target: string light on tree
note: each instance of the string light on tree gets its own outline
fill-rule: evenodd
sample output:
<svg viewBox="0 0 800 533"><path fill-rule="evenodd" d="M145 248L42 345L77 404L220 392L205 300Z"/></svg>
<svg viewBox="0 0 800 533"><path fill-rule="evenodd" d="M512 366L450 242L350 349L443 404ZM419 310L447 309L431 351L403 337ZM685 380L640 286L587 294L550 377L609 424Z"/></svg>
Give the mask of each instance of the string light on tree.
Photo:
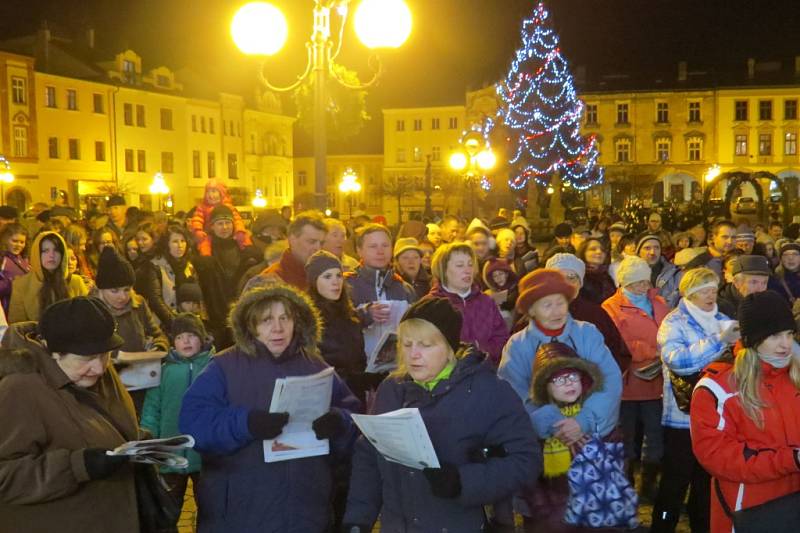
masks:
<svg viewBox="0 0 800 533"><path fill-rule="evenodd" d="M522 47L517 50L505 80L496 87L502 104L498 116L510 132L509 140L511 156L508 163L514 171L509 183L512 189L523 190L531 179L540 186L549 187L552 174L559 173L562 182L582 191L603 182L604 171L597 163L599 153L595 136L581 137L580 132L580 121L583 111L583 104L577 97L566 59L561 54L558 36L553 28L544 4L538 3L531 18L523 22L521 31Z"/></svg>

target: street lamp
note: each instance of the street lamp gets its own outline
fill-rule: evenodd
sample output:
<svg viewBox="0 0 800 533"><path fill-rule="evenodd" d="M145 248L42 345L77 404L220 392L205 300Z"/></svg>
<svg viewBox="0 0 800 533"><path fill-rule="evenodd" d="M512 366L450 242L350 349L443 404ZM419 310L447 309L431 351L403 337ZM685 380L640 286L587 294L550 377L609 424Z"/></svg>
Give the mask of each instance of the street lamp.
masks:
<svg viewBox="0 0 800 533"><path fill-rule="evenodd" d="M450 155L449 162L451 168L464 176L470 189L471 207L471 215L475 217L475 182L479 176L484 176L489 171L494 168L497 162L497 158L491 147L483 126L475 124L459 139L460 148Z"/></svg>
<svg viewBox="0 0 800 533"><path fill-rule="evenodd" d="M11 165L4 155L0 154L0 204L5 204L4 194L4 190L5 184L10 184L16 179L11 171Z"/></svg>
<svg viewBox="0 0 800 533"><path fill-rule="evenodd" d="M257 209L262 209L266 207L267 203L266 197L264 199L263 193L261 189L256 189L254 197L251 202L252 206Z"/></svg>
<svg viewBox="0 0 800 533"><path fill-rule="evenodd" d="M339 190L347 196L349 207L349 218L352 218L352 214L353 200L352 195L361 191L362 187L358 180L358 176L351 168L347 168L342 176L342 180L339 184Z"/></svg>
<svg viewBox="0 0 800 533"><path fill-rule="evenodd" d="M334 67L341 51L350 0L314 0L314 30L306 44L308 56L305 70L290 86L278 87L269 82L264 74L264 64L259 65L258 76L262 84L271 91L282 92L292 91L311 78L314 88L314 191L317 207L321 210L325 208L327 138L325 127L325 110L328 105L326 86L329 78L334 79L345 88L359 90L365 89L375 84L384 70L380 62L374 55L374 77L364 84L351 84L338 76ZM252 2L242 7L236 14L231 25L233 40L242 52L247 54L267 56L276 54L282 48L288 34L286 19L277 7L263 2ZM411 13L404 0L361 0L355 15L355 29L360 41L369 48L397 48L405 42L411 32ZM331 36L331 9L334 9L340 20L337 43Z"/></svg>
<svg viewBox="0 0 800 533"><path fill-rule="evenodd" d="M149 191L151 195L156 195L158 199L159 210L163 210L162 201L164 196L169 194L170 190L165 181L162 173L158 172L153 176L153 181L149 187Z"/></svg>

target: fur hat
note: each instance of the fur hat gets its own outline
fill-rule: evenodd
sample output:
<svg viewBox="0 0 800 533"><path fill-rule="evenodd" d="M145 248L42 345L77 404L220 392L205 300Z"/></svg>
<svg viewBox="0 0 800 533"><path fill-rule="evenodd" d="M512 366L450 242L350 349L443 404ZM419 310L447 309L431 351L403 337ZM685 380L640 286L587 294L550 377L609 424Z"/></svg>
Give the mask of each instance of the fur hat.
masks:
<svg viewBox="0 0 800 533"><path fill-rule="evenodd" d="M580 357L569 345L559 342L548 342L538 347L533 365L533 375L530 388L530 398L536 405L544 405L552 402L546 387L553 377L568 369L577 371L581 374L583 389L581 396L581 401L594 392L603 389L603 376L596 364Z"/></svg>
<svg viewBox="0 0 800 533"><path fill-rule="evenodd" d="M47 349L52 353L71 353L79 355L94 355L110 351L121 347L125 341L117 334L117 323L104 303L97 298L89 297L76 297L57 302L47 307L42 314L38 326L39 332L47 344Z"/></svg>
<svg viewBox="0 0 800 533"><path fill-rule="evenodd" d="M637 256L627 256L620 262L617 274L617 280L620 287L625 287L633 283L641 281L650 281L652 272L651 268L645 260Z"/></svg>
<svg viewBox="0 0 800 533"><path fill-rule="evenodd" d="M527 315L530 308L535 302L544 297L554 294L563 294L570 303L577 295L578 289L569 283L560 271L552 269L545 268L535 270L529 273L522 278L519 283L519 296L515 307L518 312L523 315Z"/></svg>
<svg viewBox="0 0 800 533"><path fill-rule="evenodd" d="M106 246L102 251L100 255L95 282L98 289L108 289L124 287L132 287L135 282L135 275L134 270L130 263L125 259L121 257L113 246Z"/></svg>

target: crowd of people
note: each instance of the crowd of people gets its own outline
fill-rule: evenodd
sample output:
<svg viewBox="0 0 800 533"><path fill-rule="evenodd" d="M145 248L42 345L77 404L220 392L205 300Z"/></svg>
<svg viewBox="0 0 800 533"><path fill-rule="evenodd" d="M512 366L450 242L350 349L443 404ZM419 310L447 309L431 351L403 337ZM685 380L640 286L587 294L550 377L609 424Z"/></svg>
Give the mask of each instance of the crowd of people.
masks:
<svg viewBox="0 0 800 533"><path fill-rule="evenodd" d="M555 224L550 243L536 243L524 214L503 209L492 219L411 220L391 229L383 217L359 214L344 222L315 211L265 213L248 224L236 210L222 183L209 179L202 201L189 211L171 215L129 207L122 196L110 196L104 210L84 213L62 204L22 219L12 207L0 206L0 335L0 531L150 532L142 514L137 469L125 458L105 453L128 441L188 434L196 440L185 468L161 467L169 494L180 504L193 483L198 532L370 532L378 522L382 531L454 532L523 530L546 533L638 528L637 505L651 503L650 532L674 532L684 511L694 532L741 532L756 511L800 492L800 348L795 341L800 310L800 226L736 224L723 218L673 232L653 210L644 232L633 234L626 222L610 213L584 224ZM330 441L329 454L268 463L263 442L282 435L290 414L269 410L277 379L315 374L330 366L335 370L329 411L312 422L314 435ZM405 408L419 409L440 466L412 469L382 455L353 422L352 413L382 414ZM119 359L124 352L156 353L156 383L132 388L126 377L140 365Z"/></svg>

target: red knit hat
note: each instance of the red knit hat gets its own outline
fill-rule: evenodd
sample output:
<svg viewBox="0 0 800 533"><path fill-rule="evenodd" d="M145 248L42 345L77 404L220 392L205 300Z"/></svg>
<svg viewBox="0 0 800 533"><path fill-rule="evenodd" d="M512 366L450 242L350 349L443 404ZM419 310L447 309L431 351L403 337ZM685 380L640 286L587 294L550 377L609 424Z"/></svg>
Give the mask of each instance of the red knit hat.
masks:
<svg viewBox="0 0 800 533"><path fill-rule="evenodd" d="M519 296L516 303L516 309L520 314L527 315L530 308L535 302L544 297L554 294L563 294L569 303L576 297L578 289L569 283L561 272L557 270L544 268L532 271L521 279L518 286L519 290Z"/></svg>

